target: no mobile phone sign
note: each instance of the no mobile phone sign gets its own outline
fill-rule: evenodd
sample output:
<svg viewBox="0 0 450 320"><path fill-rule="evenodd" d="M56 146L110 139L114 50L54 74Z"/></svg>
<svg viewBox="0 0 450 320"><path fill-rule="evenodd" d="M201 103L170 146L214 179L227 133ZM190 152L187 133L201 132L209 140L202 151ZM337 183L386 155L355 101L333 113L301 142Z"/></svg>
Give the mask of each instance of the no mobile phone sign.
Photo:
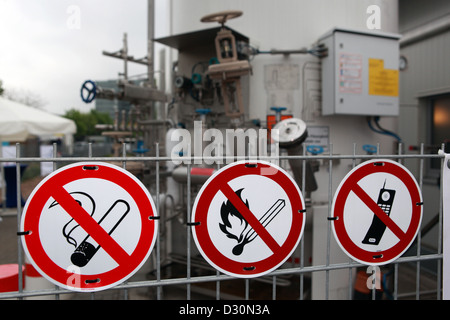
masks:
<svg viewBox="0 0 450 320"><path fill-rule="evenodd" d="M372 160L363 163L351 170L342 181L337 190L334 199L332 209L332 227L336 240L345 253L355 260L368 265L382 265L393 261L402 255L410 246L418 232L422 218L422 198L420 190L414 177L407 169L398 163L390 160Z"/></svg>

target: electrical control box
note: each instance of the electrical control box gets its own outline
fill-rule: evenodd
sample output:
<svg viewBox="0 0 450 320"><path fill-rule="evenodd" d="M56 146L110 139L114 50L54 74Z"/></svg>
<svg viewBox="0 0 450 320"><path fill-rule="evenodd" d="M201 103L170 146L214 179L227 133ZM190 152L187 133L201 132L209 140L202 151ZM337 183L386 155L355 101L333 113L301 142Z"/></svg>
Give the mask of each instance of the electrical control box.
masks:
<svg viewBox="0 0 450 320"><path fill-rule="evenodd" d="M337 114L352 115L397 116L399 111L399 35L395 34L368 32L335 28L318 39L318 44L327 47L328 54L321 59L322 67L322 115L333 115Z"/></svg>

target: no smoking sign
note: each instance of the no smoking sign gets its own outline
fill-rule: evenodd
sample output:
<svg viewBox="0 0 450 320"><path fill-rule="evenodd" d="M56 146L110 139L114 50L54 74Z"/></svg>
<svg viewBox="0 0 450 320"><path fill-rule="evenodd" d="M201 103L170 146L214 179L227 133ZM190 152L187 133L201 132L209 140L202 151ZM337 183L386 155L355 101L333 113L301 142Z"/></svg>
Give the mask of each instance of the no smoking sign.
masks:
<svg viewBox="0 0 450 320"><path fill-rule="evenodd" d="M25 206L21 223L24 250L33 266L50 281L64 288L75 291L97 291L113 287L131 276L139 269L149 256L156 240L158 223L155 219L156 211L152 198L143 184L126 170L110 164L109 163L78 163L64 167L47 176L33 191Z"/></svg>

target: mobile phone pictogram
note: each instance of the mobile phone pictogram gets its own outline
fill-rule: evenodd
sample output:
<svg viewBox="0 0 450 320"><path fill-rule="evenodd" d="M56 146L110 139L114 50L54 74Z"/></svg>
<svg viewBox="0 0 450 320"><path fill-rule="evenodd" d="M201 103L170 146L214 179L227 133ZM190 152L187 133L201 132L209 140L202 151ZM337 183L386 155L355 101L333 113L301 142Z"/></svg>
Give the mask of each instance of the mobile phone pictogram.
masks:
<svg viewBox="0 0 450 320"><path fill-rule="evenodd" d="M374 215L371 225L362 242L363 244L374 245L378 245L385 231L386 226L377 215ZM378 197L377 204L385 213L385 214L389 216L391 212L392 207L396 191L392 189L385 189L386 181L381 189L380 189Z"/></svg>

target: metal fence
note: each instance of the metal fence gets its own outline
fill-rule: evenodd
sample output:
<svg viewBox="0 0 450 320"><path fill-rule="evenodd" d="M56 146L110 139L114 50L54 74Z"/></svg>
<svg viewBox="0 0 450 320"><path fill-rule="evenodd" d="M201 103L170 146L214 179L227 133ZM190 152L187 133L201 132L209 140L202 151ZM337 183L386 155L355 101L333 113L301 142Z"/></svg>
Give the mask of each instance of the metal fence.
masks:
<svg viewBox="0 0 450 320"><path fill-rule="evenodd" d="M74 293L80 299L96 299L102 294L110 294L115 299L134 299L133 290L145 291L144 298L153 299L172 299L169 292L171 288L179 289L178 299L195 299L200 294L216 299L240 298L239 299L311 299L311 276L316 273L322 273L325 294L324 298L329 300L330 282L336 270L347 270L349 280L346 298L355 299L355 281L358 270L363 270L367 275L367 266L349 259L343 263L331 263L330 258L332 233L329 225L326 236L326 258L324 264L312 265L305 262L303 238L293 257L280 268L261 278L249 279L238 279L222 274L208 266L203 259L193 255L191 229L187 227L184 254L166 256L162 251L166 235L159 228L156 245L150 257L145 276L140 278L132 277L127 281L103 292L90 293ZM435 221L438 231L438 243L434 252L424 252L421 243L422 232L426 232L431 228L423 225L415 241L414 252L403 256L387 266L383 276L389 278L388 285L383 287L383 299L441 299L442 285L442 193L439 197L440 209ZM150 180L156 194L159 194L165 173L164 164L171 158L159 156L158 147L155 156L127 156L125 144L123 148L123 156L115 157L92 157L91 152L85 157L58 157L55 144L53 157L47 158L20 157L20 144L16 146L17 153L15 158L0 158L0 163L11 162L16 164L17 200L17 210L3 210L3 220L8 215L17 216L17 231L19 231L22 212L21 195L21 177L20 164L52 162L55 169L69 163L85 161L119 162L125 170L130 163L144 163L151 167ZM333 195L332 184L334 163L346 159L354 162L375 159L391 159L401 162L412 159L419 163L419 172L417 180L422 190L425 164L430 159L444 160L442 154L425 154L423 145L417 154L365 154L333 155L331 145L328 154L310 155L278 155L278 160L300 159L304 161L315 160L322 160L328 168L329 180L328 213L330 217ZM0 292L0 299L11 298L26 299L34 297L47 297L62 299L74 292L57 287L34 290L23 290L22 267L25 263L19 235L16 239L9 239L12 243L16 242L18 247L17 259L18 271L18 292ZM184 207L179 220L188 225L191 220L191 209L196 190L191 186L191 177L189 173L184 187ZM155 196L155 202L158 212L165 211L161 216L161 224L169 223L173 216L173 208ZM374 287L365 297L369 299L378 299L380 292ZM426 279L431 281L433 287L423 289L421 283ZM406 278L400 269L407 265L409 270ZM239 294L230 294L228 290L231 286ZM424 268L432 263L434 271ZM272 160L270 157L258 157L262 160ZM0 256L5 247L3 243L0 247ZM409 289L405 292L401 287L405 284ZM186 165L190 173L190 164Z"/></svg>

